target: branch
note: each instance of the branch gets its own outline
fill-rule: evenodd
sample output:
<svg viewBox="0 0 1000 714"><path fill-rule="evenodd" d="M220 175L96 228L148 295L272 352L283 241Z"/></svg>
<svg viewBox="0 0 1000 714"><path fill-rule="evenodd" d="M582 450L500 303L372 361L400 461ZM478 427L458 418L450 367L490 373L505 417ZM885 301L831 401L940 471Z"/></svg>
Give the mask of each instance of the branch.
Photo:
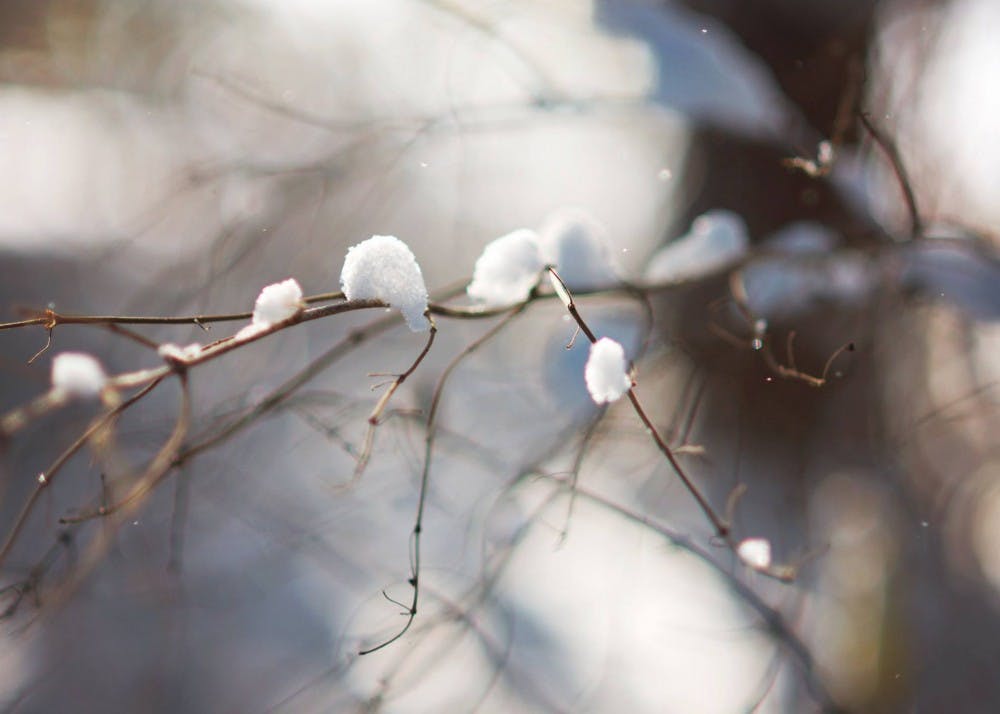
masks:
<svg viewBox="0 0 1000 714"><path fill-rule="evenodd" d="M77 515L60 518L61 524L74 524L100 517L104 517L114 514L142 498L152 491L174 466L176 458L190 425L190 401L189 386L186 373L180 371L181 399L180 412L172 432L144 472L134 483L132 487L122 499L110 505L102 505L96 509Z"/></svg>
<svg viewBox="0 0 1000 714"><path fill-rule="evenodd" d="M37 475L35 487L16 519L0 550L0 565L5 561L43 492L53 484L70 458L82 449L93 436L113 422L119 415L148 394L162 381L162 377L150 383L130 398L94 420L82 434L55 459L48 469Z"/></svg>
<svg viewBox="0 0 1000 714"><path fill-rule="evenodd" d="M627 393L634 410L646 428L657 447L667 460L713 526L718 537L728 542L730 538L730 527L715 511L687 475L670 448L663 439L639 402L633 385ZM571 315L581 330L592 344L597 342L596 336L577 309L571 293L556 271L550 268L553 285Z"/></svg>
<svg viewBox="0 0 1000 714"><path fill-rule="evenodd" d="M866 112L858 112L858 118L862 125L876 143L886 155L893 170L898 183L903 193L911 227L910 234L910 239L918 239L923 233L923 225L916 199L908 173L897 146L878 129Z"/></svg>
<svg viewBox="0 0 1000 714"><path fill-rule="evenodd" d="M428 413L426 430L424 456L415 521L412 532L413 544L410 584L413 590L411 602L406 612L407 619L404 625L395 635L375 646L360 651L359 655L367 655L382 649L400 639L411 627L416 617L420 591L421 551L421 538L433 449L436 432L436 419L444 387L451 375L462 361L499 333L530 306L534 296L533 292L526 300L513 308L509 308L505 317L469 345L452 360L443 371L435 388Z"/></svg>

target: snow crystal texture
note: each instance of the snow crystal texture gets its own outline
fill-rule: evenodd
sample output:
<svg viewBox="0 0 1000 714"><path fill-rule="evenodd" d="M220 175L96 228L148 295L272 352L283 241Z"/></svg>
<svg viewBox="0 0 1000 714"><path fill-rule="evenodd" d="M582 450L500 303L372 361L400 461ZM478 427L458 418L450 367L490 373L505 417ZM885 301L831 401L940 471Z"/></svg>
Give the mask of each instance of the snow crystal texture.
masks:
<svg viewBox="0 0 1000 714"><path fill-rule="evenodd" d="M664 247L654 255L650 262L645 275L646 280L652 283L673 283L699 279L731 265L745 256L749 245L749 239L745 222L739 215L727 210L716 209L703 214L695 219L688 234Z"/></svg>
<svg viewBox="0 0 1000 714"><path fill-rule="evenodd" d="M585 368L585 380L588 391L595 403L602 404L616 401L631 388L631 380L627 372L627 365L623 348L618 342L605 337L592 344Z"/></svg>
<svg viewBox="0 0 1000 714"><path fill-rule="evenodd" d="M88 354L83 353L65 352L56 356L52 362L51 379L53 387L75 397L97 397L106 385L107 378L103 368L96 358Z"/></svg>
<svg viewBox="0 0 1000 714"><path fill-rule="evenodd" d="M303 307L302 299L304 295L299 284L293 277L281 282L268 285L262 289L256 300L253 312L252 323L256 325L270 326L288 319L298 313Z"/></svg>
<svg viewBox="0 0 1000 714"><path fill-rule="evenodd" d="M515 304L526 300L537 281L545 262L541 254L538 236L535 232L527 229L520 229L496 239L486 246L475 264L472 281L467 288L468 296L491 307L498 307Z"/></svg>
<svg viewBox="0 0 1000 714"><path fill-rule="evenodd" d="M350 248L346 256L340 279L343 292L348 300L380 300L401 311L410 329L416 332L426 331L431 326L425 314L428 303L428 294L420 268L412 252L404 242L393 236L376 235Z"/></svg>

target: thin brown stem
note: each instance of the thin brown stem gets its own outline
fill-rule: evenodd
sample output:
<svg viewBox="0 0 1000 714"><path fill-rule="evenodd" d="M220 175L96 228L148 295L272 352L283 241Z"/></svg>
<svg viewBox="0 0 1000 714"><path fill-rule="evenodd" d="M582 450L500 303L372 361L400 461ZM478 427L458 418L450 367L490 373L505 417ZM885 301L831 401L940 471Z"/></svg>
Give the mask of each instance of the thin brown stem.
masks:
<svg viewBox="0 0 1000 714"><path fill-rule="evenodd" d="M128 399L91 422L87 429L54 460L47 470L38 475L34 489L17 517L0 550L0 563L1 565L9 554L43 492L52 486L64 466L72 456L79 452L94 435L107 426L123 412L147 395L162 381L162 377L150 383Z"/></svg>
<svg viewBox="0 0 1000 714"><path fill-rule="evenodd" d="M181 387L181 401L178 418L170 435L139 478L137 478L125 496L116 502L101 506L93 510L72 516L67 516L60 519L62 524L73 524L96 518L109 516L132 504L150 493L171 470L176 462L176 456L180 450L190 425L190 398L188 382L186 373L182 371L178 375Z"/></svg>
<svg viewBox="0 0 1000 714"><path fill-rule="evenodd" d="M881 130L877 127L866 112L858 112L859 121L888 159L892 168L903 195L910 222L910 239L918 239L923 233L923 225L915 194L913 190L909 175L896 144L883 134Z"/></svg>
<svg viewBox="0 0 1000 714"><path fill-rule="evenodd" d="M302 387L356 348L395 325L396 321L395 316L388 316L352 332L309 364L303 369L271 392L251 409L227 424L200 439L183 450L177 457L178 464L183 463L191 458L228 440L255 422L264 415L274 410Z"/></svg>
<svg viewBox="0 0 1000 714"><path fill-rule="evenodd" d="M534 293L527 300L512 308L508 308L507 315L453 358L443 371L435 387L428 412L426 428L424 455L415 520L412 532L412 549L411 576L408 582L412 589L412 597L409 607L405 612L407 619L402 628L389 638L374 646L360 651L359 655L367 655L382 649L401 639L411 627L416 617L420 593L421 553L421 538L436 429L436 419L444 387L451 375L461 362L498 334L518 316L525 311L532 301Z"/></svg>
<svg viewBox="0 0 1000 714"><path fill-rule="evenodd" d="M712 525L718 538L729 541L730 527L715 511L684 471L673 452L663 439L638 400L634 386L627 393L633 409L646 428L658 449L668 461L683 484L695 500ZM550 268L549 271L554 280L554 286L558 285L564 293L560 296L573 319L592 344L598 339L577 309L572 295L562 279L555 270Z"/></svg>
<svg viewBox="0 0 1000 714"><path fill-rule="evenodd" d="M391 382L374 407L368 418L368 425L363 446L358 458L353 476L349 485L354 485L359 481L370 459L374 443L375 430L381 422L383 413L391 398L408 377L416 370L429 352L434 342L437 331L437 327L432 318L429 336L425 346L411 365Z"/></svg>
<svg viewBox="0 0 1000 714"><path fill-rule="evenodd" d="M30 326L43 326L50 330L59 325L122 325L131 324L135 325L152 324L168 325L173 324L191 324L201 326L208 323L242 321L252 318L253 312L246 312L181 316L140 316L118 315L85 315L63 314L47 308L44 312L34 317L14 322L0 323L0 330L11 329ZM306 297L302 300L307 304L343 300L343 292L327 292Z"/></svg>
<svg viewBox="0 0 1000 714"><path fill-rule="evenodd" d="M698 546L689 538L669 528L646 515L614 501L596 492L575 484L573 488L579 496L596 505L600 506L658 534L671 543L694 555L716 572L740 599L757 612L776 641L780 642L799 663L803 670L809 691L826 712L841 712L816 670L815 662L806 645L794 632L781 613L766 602L751 588L722 565L707 551ZM546 474L539 474L568 488L570 484L568 479Z"/></svg>

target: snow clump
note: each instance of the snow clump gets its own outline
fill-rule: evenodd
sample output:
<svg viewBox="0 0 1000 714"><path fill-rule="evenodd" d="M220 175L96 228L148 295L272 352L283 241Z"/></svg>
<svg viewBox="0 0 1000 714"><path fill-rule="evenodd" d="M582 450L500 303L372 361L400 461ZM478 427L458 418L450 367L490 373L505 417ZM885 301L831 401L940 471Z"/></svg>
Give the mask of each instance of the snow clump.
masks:
<svg viewBox="0 0 1000 714"><path fill-rule="evenodd" d="M707 212L695 219L688 233L660 250L650 260L645 276L648 282L660 284L675 283L702 278L738 261L746 255L749 245L749 239L746 224L738 214L727 210L716 209Z"/></svg>
<svg viewBox="0 0 1000 714"><path fill-rule="evenodd" d="M498 238L487 244L475 264L473 278L466 291L469 297L482 302L491 308L516 304L527 299L538 280L539 274L546 264L541 254L538 235L533 231L526 229L519 229Z"/></svg>
<svg viewBox="0 0 1000 714"><path fill-rule="evenodd" d="M252 324L269 327L293 317L303 309L303 292L298 282L293 277L281 282L268 285L262 289L256 300L252 317Z"/></svg>
<svg viewBox="0 0 1000 714"><path fill-rule="evenodd" d="M425 314L428 306L428 292L419 266L411 250L404 242L393 236L376 235L348 249L340 279L343 292L348 300L380 300L400 310L410 329L416 333L429 330L430 324Z"/></svg>
<svg viewBox="0 0 1000 714"><path fill-rule="evenodd" d="M593 217L581 209L565 208L554 212L545 220L539 233L543 259L555 267L566 286L572 290L586 290L603 288L619 284L621 281L618 270L611 256L610 243L605 227Z"/></svg>
<svg viewBox="0 0 1000 714"><path fill-rule="evenodd" d="M52 387L64 393L68 396L88 398L98 396L107 384L107 377L99 361L89 354L73 352L65 352L56 356L52 361L51 376Z"/></svg>
<svg viewBox="0 0 1000 714"><path fill-rule="evenodd" d="M739 557L746 565L757 570L764 570L770 567L771 563L771 546L769 541L763 538L749 538L742 541L737 548L737 553Z"/></svg>
<svg viewBox="0 0 1000 714"><path fill-rule="evenodd" d="M591 345L589 357L585 367L585 380L588 391L596 404L610 403L617 400L631 388L632 383L627 371L627 365L623 347L617 342L605 336Z"/></svg>
<svg viewBox="0 0 1000 714"><path fill-rule="evenodd" d="M202 351L202 345L198 343L192 343L182 347L174 343L164 343L159 345L158 350L159 356L165 359L178 362L188 362L199 357Z"/></svg>

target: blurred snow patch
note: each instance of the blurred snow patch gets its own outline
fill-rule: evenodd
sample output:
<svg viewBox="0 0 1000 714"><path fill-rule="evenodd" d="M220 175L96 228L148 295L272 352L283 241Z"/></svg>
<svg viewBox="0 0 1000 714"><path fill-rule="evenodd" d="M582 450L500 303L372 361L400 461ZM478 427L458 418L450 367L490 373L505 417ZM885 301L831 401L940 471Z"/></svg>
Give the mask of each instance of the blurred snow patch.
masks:
<svg viewBox="0 0 1000 714"><path fill-rule="evenodd" d="M613 31L625 33L646 41L657 65L656 85L652 95L655 100L694 119L733 128L741 133L759 136L776 136L779 127L788 127L795 110L787 101L768 67L754 54L747 49L741 39L724 25L705 15L690 12L677 3L654 3L643 0L604 0L599 3L599 23Z"/></svg>
<svg viewBox="0 0 1000 714"><path fill-rule="evenodd" d="M652 533L581 499L577 504L567 539L556 549L551 528L532 527L513 556L497 591L497 598L520 605L509 661L518 663L554 702L546 711L728 713L744 709L760 685L764 652L773 652L773 645L760 629L752 626L753 616L709 567L681 549L666 548ZM611 484L622 479L617 463L608 463ZM565 505L557 500L551 518L561 518ZM540 637L526 624L539 623L545 628ZM518 708L497 706L491 711L510 711ZM574 597L565 597L569 583Z"/></svg>
<svg viewBox="0 0 1000 714"><path fill-rule="evenodd" d="M956 306L973 318L994 321L1000 319L1000 264L995 258L977 250L973 243L957 239L951 244L941 242L912 245L902 256L899 278L902 287L907 290L920 292L931 298L944 300Z"/></svg>
<svg viewBox="0 0 1000 714"><path fill-rule="evenodd" d="M498 238L488 244L476 262L472 281L467 288L467 295L490 306L502 306L523 302L536 284L541 271L545 264L540 251L539 240L536 232L526 229L519 229Z"/></svg>
<svg viewBox="0 0 1000 714"><path fill-rule="evenodd" d="M920 205L931 204L936 215L960 216L967 225L995 225L1000 219L995 187L1000 183L1000 143L996 142L995 118L1000 112L1000 84L987 78L1000 74L1000 44L996 40L996 29L1000 23L1000 4L993 0L959 0L939 6L914 3L908 12L887 13L888 24L881 28L875 55L881 58L879 83L872 86L870 94L878 99L886 129L900 149ZM898 182L890 170L883 171L887 209L900 224L907 219L898 196ZM937 28L933 43L928 28Z"/></svg>
<svg viewBox="0 0 1000 714"><path fill-rule="evenodd" d="M58 355L52 360L51 379L53 388L65 392L68 396L85 398L98 396L106 384L107 378L103 368L98 360L89 354L73 352L65 352Z"/></svg>
<svg viewBox="0 0 1000 714"><path fill-rule="evenodd" d="M703 214L694 220L690 230L687 234L659 250L650 260L645 276L646 282L658 284L676 283L699 279L716 272L742 259L748 251L749 241L746 225L742 217L731 211L720 209L714 209Z"/></svg>
<svg viewBox="0 0 1000 714"><path fill-rule="evenodd" d="M552 213L544 222L540 232L542 254L547 262L555 266L565 285L572 290L584 290L602 288L619 284L621 280L612 256L606 228L590 214L579 208L565 208Z"/></svg>
<svg viewBox="0 0 1000 714"><path fill-rule="evenodd" d="M173 115L160 107L152 108L140 98L112 91L81 91L62 93L9 86L0 89L0 148L4 157L4 170L0 176L0 194L5 208L0 213L0 245L27 250L52 249L77 252L101 246L137 230L136 218L153 207L173 190L184 162L189 158L191 144L178 140ZM190 231L171 234L169 251L175 252L198 238Z"/></svg>

